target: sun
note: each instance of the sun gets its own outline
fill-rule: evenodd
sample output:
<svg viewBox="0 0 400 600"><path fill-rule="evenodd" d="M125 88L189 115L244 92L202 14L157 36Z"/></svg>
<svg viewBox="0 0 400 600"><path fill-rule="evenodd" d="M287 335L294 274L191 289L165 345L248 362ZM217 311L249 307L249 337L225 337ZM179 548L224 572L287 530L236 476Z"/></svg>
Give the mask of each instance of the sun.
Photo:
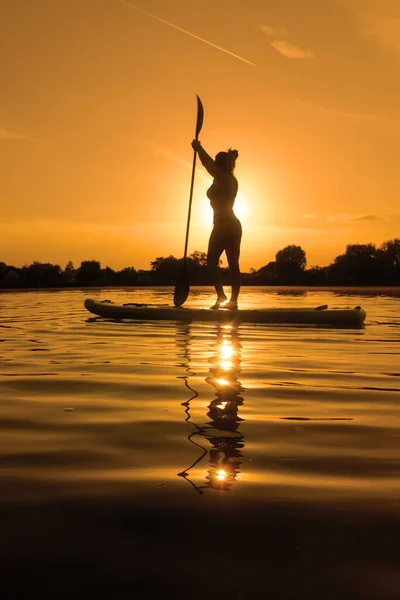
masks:
<svg viewBox="0 0 400 600"><path fill-rule="evenodd" d="M234 206L234 212L241 222L246 222L249 215L249 203L247 197L242 193L244 192L239 191L236 198Z"/></svg>
<svg viewBox="0 0 400 600"><path fill-rule="evenodd" d="M250 211L250 206L246 196L243 192L239 191L235 200L234 207L234 212L238 218L242 223L247 223L249 217ZM197 218L204 223L206 227L212 226L213 212L209 202L207 200L198 205L199 207L197 211Z"/></svg>

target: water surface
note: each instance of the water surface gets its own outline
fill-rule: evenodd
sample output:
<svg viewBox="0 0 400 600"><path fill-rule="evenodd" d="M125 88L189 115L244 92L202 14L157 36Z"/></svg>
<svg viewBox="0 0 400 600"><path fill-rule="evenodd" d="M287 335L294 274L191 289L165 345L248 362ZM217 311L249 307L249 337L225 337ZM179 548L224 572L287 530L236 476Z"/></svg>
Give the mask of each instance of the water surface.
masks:
<svg viewBox="0 0 400 600"><path fill-rule="evenodd" d="M14 586L49 593L63 581L59 594L107 591L115 598L200 597L213 592L224 598L400 598L399 553L400 445L400 299L395 294L282 290L243 288L241 307L313 307L323 304L340 308L361 305L368 314L365 328L349 329L241 324L106 321L92 317L82 306L87 296L123 302L171 302L171 289L134 289L18 292L0 294L0 390L1 505L4 518L0 545L5 581ZM210 289L196 288L188 300L188 306L210 306Z"/></svg>

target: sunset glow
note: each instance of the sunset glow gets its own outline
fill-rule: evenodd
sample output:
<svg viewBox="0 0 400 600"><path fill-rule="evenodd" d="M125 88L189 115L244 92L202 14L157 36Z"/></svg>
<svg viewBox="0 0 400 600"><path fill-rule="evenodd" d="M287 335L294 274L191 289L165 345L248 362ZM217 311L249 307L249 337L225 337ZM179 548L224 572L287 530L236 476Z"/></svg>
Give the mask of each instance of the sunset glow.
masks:
<svg viewBox="0 0 400 600"><path fill-rule="evenodd" d="M36 260L61 264L96 259L117 269L130 264L145 270L156 256L182 255L187 213L193 152L191 148L196 116L196 94L200 95L206 111L200 141L211 156L232 146L240 151L235 172L240 185L234 209L242 224L241 270L264 266L287 244L300 244L307 253L308 264L328 265L350 243L380 243L398 236L400 217L398 208L399 182L395 171L399 156L397 108L400 100L397 82L399 38L397 2L333 0L330 4L309 0L304 4L294 0L271 5L255 0L250 11L233 2L226 19L226 4L205 0L200 7L182 0L99 1L96 7L80 0L56 3L52 0L37 3L9 2L1 20L3 89L0 140L2 219L0 226L0 260L19 266ZM213 216L206 193L211 181L200 163L196 169L189 251L206 251Z"/></svg>

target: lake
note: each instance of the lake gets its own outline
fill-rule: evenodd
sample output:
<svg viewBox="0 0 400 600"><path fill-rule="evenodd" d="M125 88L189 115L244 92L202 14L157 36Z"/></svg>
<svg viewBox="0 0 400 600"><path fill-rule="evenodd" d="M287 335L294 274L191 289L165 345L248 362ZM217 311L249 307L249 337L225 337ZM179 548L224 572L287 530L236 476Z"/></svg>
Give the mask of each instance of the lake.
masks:
<svg viewBox="0 0 400 600"><path fill-rule="evenodd" d="M219 598L329 598L400 599L400 294L376 291L246 288L242 289L240 307L362 307L367 311L366 327L351 329L241 324L106 321L92 317L82 306L86 297L136 302L171 303L173 289L157 288L15 292L0 293L0 426L1 580L5 598L93 596L102 593L110 598L203 598L214 593ZM209 288L194 288L186 306L208 307L214 299Z"/></svg>

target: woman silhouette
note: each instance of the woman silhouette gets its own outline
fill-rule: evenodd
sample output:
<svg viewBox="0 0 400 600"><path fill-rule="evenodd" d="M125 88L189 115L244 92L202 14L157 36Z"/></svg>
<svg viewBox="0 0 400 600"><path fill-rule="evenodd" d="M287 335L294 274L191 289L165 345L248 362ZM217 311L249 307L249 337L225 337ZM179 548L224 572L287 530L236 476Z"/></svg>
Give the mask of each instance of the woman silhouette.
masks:
<svg viewBox="0 0 400 600"><path fill-rule="evenodd" d="M213 229L209 241L207 257L207 263L213 277L214 284L217 294L217 300L211 309L218 309L222 304L223 308L238 309L238 297L240 289L240 275L239 260L242 231L241 223L234 213L233 208L238 189L238 182L233 173L238 155L238 150L231 150L219 152L214 161L203 148L198 140L193 140L192 145L193 149L197 151L202 164L213 178L213 183L206 193L214 212ZM221 254L225 251L230 272L232 292L229 303L223 289L221 275L219 267L219 261Z"/></svg>

